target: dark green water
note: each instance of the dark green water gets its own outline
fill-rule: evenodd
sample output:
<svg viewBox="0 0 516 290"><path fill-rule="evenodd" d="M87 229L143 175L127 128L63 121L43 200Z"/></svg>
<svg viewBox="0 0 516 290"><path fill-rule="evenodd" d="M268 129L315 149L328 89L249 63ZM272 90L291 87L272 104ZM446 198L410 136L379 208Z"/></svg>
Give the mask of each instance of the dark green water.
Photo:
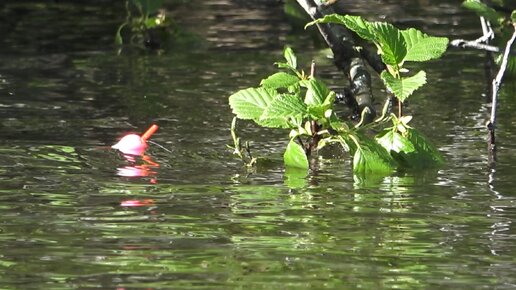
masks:
<svg viewBox="0 0 516 290"><path fill-rule="evenodd" d="M443 59L426 67L432 85L420 91L406 109L415 116L414 124L435 142L448 161L441 169L415 173L403 173L363 183L353 177L347 157L320 160L319 168L303 180L288 180L280 163L247 173L225 147L231 140L228 128L232 117L226 98L238 89L257 84L261 78L272 72L285 43L300 51L300 61L308 66L313 56L321 57L308 36L292 33L280 9L270 13L260 7L213 0L191 2L191 6L175 11L178 22L207 41L161 54L126 50L119 55L112 44L114 31L124 18L123 9L114 4L82 2L39 5L16 1L0 5L0 221L0 289L322 289L514 289L516 285L516 177L514 92L502 90L498 134L500 144L496 169L487 166L484 124L490 109L482 97L485 87L482 53L450 50ZM411 25L432 33L454 37L475 38L478 31L476 18L453 3L438 1L355 1L349 5L352 13L386 18L401 25ZM130 161L108 148L126 132L142 131L155 121L161 128L152 139L170 151L151 144L148 155L159 168L143 160ZM274 132L242 124L243 137L254 139L255 152L280 160L287 132ZM342 78L329 61L321 62L320 74L335 88ZM380 85L376 94L381 101Z"/></svg>

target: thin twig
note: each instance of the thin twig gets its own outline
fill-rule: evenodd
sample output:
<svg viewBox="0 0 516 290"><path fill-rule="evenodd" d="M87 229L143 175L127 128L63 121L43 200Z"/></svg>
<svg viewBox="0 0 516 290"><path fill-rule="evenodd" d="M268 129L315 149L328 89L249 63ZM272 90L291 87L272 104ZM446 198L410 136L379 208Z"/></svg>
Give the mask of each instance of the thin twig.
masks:
<svg viewBox="0 0 516 290"><path fill-rule="evenodd" d="M494 32L492 28L491 24L488 20L481 16L480 19L482 29L483 33L483 37L479 38L485 43L489 43L491 39L492 41L494 38Z"/></svg>
<svg viewBox="0 0 516 290"><path fill-rule="evenodd" d="M450 42L449 46L453 47L462 48L470 48L479 50L483 50L487 52L497 53L501 52L501 48L488 44L493 40L495 36L491 23L483 17L480 17L480 21L483 34L482 36L474 40L455 39ZM510 54L516 54L516 50L511 50Z"/></svg>
<svg viewBox="0 0 516 290"><path fill-rule="evenodd" d="M507 42L503 56L499 71L498 72L492 83L492 103L490 120L488 121L487 126L489 133L489 148L490 154L494 154L496 148L495 135L496 116L497 102L498 92L500 88L508 63L510 55L511 48L516 38L516 25L514 25L514 31L511 37Z"/></svg>
<svg viewBox="0 0 516 290"><path fill-rule="evenodd" d="M450 42L450 46L452 47L461 48L468 48L486 51L489 52L498 53L502 51L499 47L482 43L477 40L470 41L463 39L455 39ZM516 50L511 50L510 53L512 55L516 55Z"/></svg>

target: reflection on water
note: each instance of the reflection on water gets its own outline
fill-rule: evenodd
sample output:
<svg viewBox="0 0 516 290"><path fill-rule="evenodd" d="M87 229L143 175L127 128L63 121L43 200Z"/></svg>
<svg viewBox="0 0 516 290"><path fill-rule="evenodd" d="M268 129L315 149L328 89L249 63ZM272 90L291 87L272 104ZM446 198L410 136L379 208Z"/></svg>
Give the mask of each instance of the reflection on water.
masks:
<svg viewBox="0 0 516 290"><path fill-rule="evenodd" d="M109 48L120 16L114 7L102 9L91 4L55 4L51 10L18 4L25 16L13 21L13 6L4 9L2 16L14 30L11 34L1 26L0 69L0 289L79 289L264 288L413 289L514 288L515 227L516 210L514 156L514 102L511 91L503 90L499 122L499 161L495 169L487 167L484 123L489 110L482 97L485 87L480 53L450 51L441 62L432 63L427 76L434 84L423 89L406 107L415 115L413 123L435 142L448 160L443 168L422 172L402 172L386 177L363 180L353 176L348 158L336 152L335 158L319 159L318 168L309 174L283 170L280 160L286 132L273 132L242 123L242 138L256 140L252 145L256 154L273 158L272 162L249 172L224 147L231 142L229 130L231 116L226 97L240 88L251 86L274 70L272 63L281 57L283 44L288 43L300 50L300 63L309 66L312 56L320 54L306 36L292 34L280 10L270 13L246 1L195 1L175 12L178 20L206 39L209 44L198 49L173 51L162 55L129 51L119 55ZM471 38L477 32L476 18L445 1L376 1L382 15L369 2L345 2L354 13L380 18L397 19L397 23L417 26L427 32ZM109 148L121 135L156 122L161 128L151 139L166 149L150 144L144 156L126 156ZM340 86L341 77L329 61L322 60L319 69L332 86ZM91 18L80 18L80 24L69 22L86 11L92 11ZM59 35L43 23L62 23ZM78 24L85 32L76 34ZM43 41L30 42L31 36Z"/></svg>
<svg viewBox="0 0 516 290"><path fill-rule="evenodd" d="M128 155L124 155L124 157L131 165L122 166L117 169L117 175L127 177L155 176L158 173L154 169L158 168L159 164L153 161L150 156L144 155L141 158L141 165L136 165L137 161L135 156Z"/></svg>

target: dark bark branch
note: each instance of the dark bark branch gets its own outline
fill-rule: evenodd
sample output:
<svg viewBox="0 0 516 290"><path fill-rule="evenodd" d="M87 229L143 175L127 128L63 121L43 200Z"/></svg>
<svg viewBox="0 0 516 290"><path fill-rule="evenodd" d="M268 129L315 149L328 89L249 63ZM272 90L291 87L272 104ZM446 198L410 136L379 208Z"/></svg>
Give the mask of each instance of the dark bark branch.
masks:
<svg viewBox="0 0 516 290"><path fill-rule="evenodd" d="M355 47L355 43L353 39L353 34L348 30L341 26L329 24L317 24L320 33L329 47L332 51L334 55L334 64L348 77L350 84L350 89L358 105L359 110L358 115L365 111L365 122L370 122L375 119L376 114L373 105L373 97L371 87L371 77L362 58L360 51ZM334 12L330 5L323 4L318 0L296 0L307 13L314 20L333 13Z"/></svg>
<svg viewBox="0 0 516 290"><path fill-rule="evenodd" d="M381 59L381 57L376 50L372 50L368 48L364 47L364 48L360 50L360 51L362 58L366 60L369 65L379 74L383 71L387 69L386 66Z"/></svg>

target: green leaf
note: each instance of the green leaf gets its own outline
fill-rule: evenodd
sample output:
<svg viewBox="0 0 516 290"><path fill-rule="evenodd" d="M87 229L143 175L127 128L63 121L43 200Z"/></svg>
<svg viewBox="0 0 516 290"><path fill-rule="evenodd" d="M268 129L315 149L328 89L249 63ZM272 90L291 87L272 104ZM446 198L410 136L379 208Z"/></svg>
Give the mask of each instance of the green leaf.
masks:
<svg viewBox="0 0 516 290"><path fill-rule="evenodd" d="M407 153L415 151L414 145L405 137L397 131L393 131L391 127L382 132L375 138L378 143L389 152L393 151L397 153L403 152Z"/></svg>
<svg viewBox="0 0 516 290"><path fill-rule="evenodd" d="M309 168L309 165L307 157L304 150L301 145L300 145L293 140L291 140L287 146L286 150L284 154L284 161L285 165L289 167L293 167L307 169Z"/></svg>
<svg viewBox="0 0 516 290"><path fill-rule="evenodd" d="M359 174L389 174L396 168L396 164L392 158L386 150L381 146L377 143L371 140L365 141L363 138L360 142L360 146L356 150L354 154L353 161L353 169L354 173Z"/></svg>
<svg viewBox="0 0 516 290"><path fill-rule="evenodd" d="M444 163L444 160L440 153L433 144L429 141L420 133L416 129L407 127L406 137L413 145L415 150L412 152L405 152L404 157L407 162L411 167L422 168L430 167L442 164Z"/></svg>
<svg viewBox="0 0 516 290"><path fill-rule="evenodd" d="M495 26L499 26L500 24L500 19L503 19L503 16L499 14L496 10L490 7L478 0L467 0L462 3L462 6L468 9L473 11L478 15L483 17L487 20L491 22L491 24Z"/></svg>
<svg viewBox="0 0 516 290"><path fill-rule="evenodd" d="M304 168L291 167L287 167L285 168L284 177L285 178L284 182L286 186L292 189L301 188L305 187L307 185L307 181L306 178L308 174L308 171Z"/></svg>
<svg viewBox="0 0 516 290"><path fill-rule="evenodd" d="M322 104L312 105L308 105L308 112L311 117L316 120L326 119L330 118L331 120L331 116L335 116L331 113L333 108L336 96L335 92L331 90L329 94L326 98ZM326 114L329 109L330 111L330 117L326 116Z"/></svg>
<svg viewBox="0 0 516 290"><path fill-rule="evenodd" d="M448 46L448 38L444 37L435 37L429 36L418 30L413 28L411 28L406 30L400 31L406 43L407 49L407 53L403 61L427 61L431 59L436 59L442 56L442 55L446 50Z"/></svg>
<svg viewBox="0 0 516 290"><path fill-rule="evenodd" d="M332 114L329 119L330 123L330 127L334 130L338 132L344 132L349 130L349 126L344 122L339 119L335 114Z"/></svg>
<svg viewBox="0 0 516 290"><path fill-rule="evenodd" d="M161 22L160 22L159 18L155 17L149 17L145 22L144 24L147 29L150 29L158 27Z"/></svg>
<svg viewBox="0 0 516 290"><path fill-rule="evenodd" d="M396 67L401 63L402 63L407 53L407 50L405 40L402 35L400 30L391 24L382 22L376 22L372 24L372 29L376 35L376 39L375 43L379 46L381 57L384 63L391 66Z"/></svg>
<svg viewBox="0 0 516 290"><path fill-rule="evenodd" d="M242 119L258 121L265 110L269 105L275 97L274 93L264 88L250 88L241 90L234 94L229 97L229 103L233 113L239 118Z"/></svg>
<svg viewBox="0 0 516 290"><path fill-rule="evenodd" d="M118 45L123 45L123 41L122 32L123 28L129 24L127 22L123 22L118 28L115 37L115 43Z"/></svg>
<svg viewBox="0 0 516 290"><path fill-rule="evenodd" d="M308 109L308 113L312 119L318 120L324 118L324 114L326 110L324 105L311 105L307 107Z"/></svg>
<svg viewBox="0 0 516 290"><path fill-rule="evenodd" d="M322 18L316 20L307 24L305 27L318 23L333 23L343 25L349 29L355 32L361 38L369 41L373 41L376 39L375 35L371 30L371 22L365 21L362 17L358 16L345 15L331 14L332 15L327 15Z"/></svg>
<svg viewBox="0 0 516 290"><path fill-rule="evenodd" d="M293 51L290 47L286 46L284 50L284 57L290 67L294 69L297 69L297 58Z"/></svg>
<svg viewBox="0 0 516 290"><path fill-rule="evenodd" d="M423 71L419 71L416 75L409 77L399 79L394 77L387 71L383 71L381 74L381 77L385 84L394 94L402 103L416 90L422 86L426 83L426 73Z"/></svg>
<svg viewBox="0 0 516 290"><path fill-rule="evenodd" d="M305 104L310 105L322 105L330 95L331 92L324 83L314 78L310 78L309 80L304 80L299 83L307 89L306 95L304 100Z"/></svg>
<svg viewBox="0 0 516 290"><path fill-rule="evenodd" d="M260 85L270 89L287 88L293 85L295 85L299 82L299 78L296 76L288 73L282 72L278 72L261 81Z"/></svg>
<svg viewBox="0 0 516 290"><path fill-rule="evenodd" d="M123 39L121 35L120 31L118 31L115 36L115 44L119 45L123 45Z"/></svg>
<svg viewBox="0 0 516 290"><path fill-rule="evenodd" d="M306 105L302 102L299 96L295 95L280 95L272 101L269 105L264 111L259 120L259 124L269 127L291 128L295 126L290 125L289 121L293 118L302 118L307 115L307 109Z"/></svg>
<svg viewBox="0 0 516 290"><path fill-rule="evenodd" d="M511 14L511 21L514 23L516 23L516 10L513 10Z"/></svg>
<svg viewBox="0 0 516 290"><path fill-rule="evenodd" d="M400 163L411 168L424 168L442 164L444 161L439 152L427 139L416 130L410 127L404 127L405 134L398 131L394 131L390 127L376 137L377 142L387 150Z"/></svg>

